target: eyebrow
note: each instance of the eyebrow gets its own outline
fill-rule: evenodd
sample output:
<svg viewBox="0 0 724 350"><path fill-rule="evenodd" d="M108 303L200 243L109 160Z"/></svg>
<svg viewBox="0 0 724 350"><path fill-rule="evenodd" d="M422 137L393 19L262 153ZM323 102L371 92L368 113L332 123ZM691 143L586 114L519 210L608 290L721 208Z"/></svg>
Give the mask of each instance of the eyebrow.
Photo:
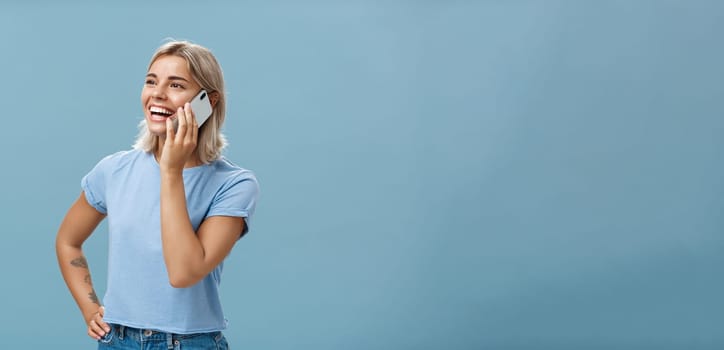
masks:
<svg viewBox="0 0 724 350"><path fill-rule="evenodd" d="M187 79L179 76L169 76L168 79L171 80L181 80L186 82L190 82ZM158 78L156 74L154 73L149 73L145 76L148 77Z"/></svg>

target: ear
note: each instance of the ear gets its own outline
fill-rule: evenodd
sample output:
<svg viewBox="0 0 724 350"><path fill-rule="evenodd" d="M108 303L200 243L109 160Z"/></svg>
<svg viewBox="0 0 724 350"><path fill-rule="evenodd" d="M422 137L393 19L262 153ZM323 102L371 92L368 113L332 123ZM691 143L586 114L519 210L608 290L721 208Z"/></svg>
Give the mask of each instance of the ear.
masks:
<svg viewBox="0 0 724 350"><path fill-rule="evenodd" d="M218 91L215 91L208 94L210 103L211 103L212 108L214 108L218 102L220 97L220 95Z"/></svg>

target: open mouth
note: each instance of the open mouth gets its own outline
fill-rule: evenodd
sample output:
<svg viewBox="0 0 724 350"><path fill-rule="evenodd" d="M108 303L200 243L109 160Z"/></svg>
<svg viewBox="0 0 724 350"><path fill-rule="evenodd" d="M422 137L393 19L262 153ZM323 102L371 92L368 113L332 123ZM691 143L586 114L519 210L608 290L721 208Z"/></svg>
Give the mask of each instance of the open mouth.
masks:
<svg viewBox="0 0 724 350"><path fill-rule="evenodd" d="M149 108L149 112L150 112L152 117L162 118L166 118L171 116L175 113L174 112L168 109L161 107L153 106Z"/></svg>

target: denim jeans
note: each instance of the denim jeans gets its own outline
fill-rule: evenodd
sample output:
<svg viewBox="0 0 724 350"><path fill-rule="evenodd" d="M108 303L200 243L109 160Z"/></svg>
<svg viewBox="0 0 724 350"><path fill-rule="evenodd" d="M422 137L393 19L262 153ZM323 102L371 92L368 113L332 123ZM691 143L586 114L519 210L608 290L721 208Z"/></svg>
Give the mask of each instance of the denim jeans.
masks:
<svg viewBox="0 0 724 350"><path fill-rule="evenodd" d="M187 334L178 334L166 333L153 330L141 329L133 328L115 324L111 324L111 331L98 341L98 350L108 350L112 349L121 350L217 350L228 350L228 345L226 340L222 333L218 332Z"/></svg>

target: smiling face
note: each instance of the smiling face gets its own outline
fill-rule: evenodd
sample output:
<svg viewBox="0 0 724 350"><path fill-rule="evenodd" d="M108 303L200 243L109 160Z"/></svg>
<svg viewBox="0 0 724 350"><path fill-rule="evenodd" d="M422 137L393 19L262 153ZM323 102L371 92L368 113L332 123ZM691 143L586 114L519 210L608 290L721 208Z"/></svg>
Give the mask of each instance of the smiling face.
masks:
<svg viewBox="0 0 724 350"><path fill-rule="evenodd" d="M164 137L166 133L166 119L174 117L178 109L188 102L200 91L201 87L194 81L184 58L171 55L161 56L152 63L148 71L141 95L141 101L148 129L153 134Z"/></svg>

